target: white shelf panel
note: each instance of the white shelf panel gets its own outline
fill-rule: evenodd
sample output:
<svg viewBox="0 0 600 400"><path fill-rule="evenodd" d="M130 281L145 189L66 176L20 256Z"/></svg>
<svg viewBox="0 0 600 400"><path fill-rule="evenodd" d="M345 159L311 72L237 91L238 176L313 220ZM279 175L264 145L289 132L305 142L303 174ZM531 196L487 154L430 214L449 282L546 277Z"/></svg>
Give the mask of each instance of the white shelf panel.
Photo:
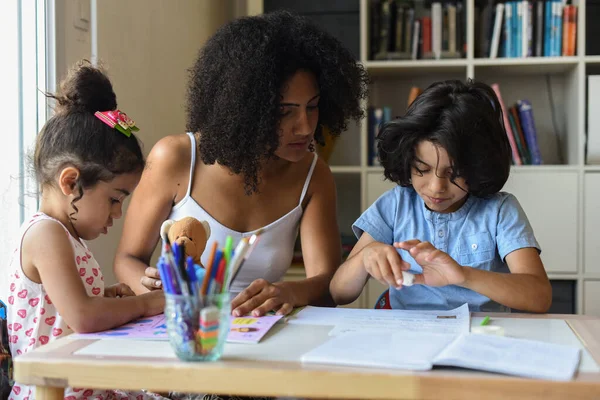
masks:
<svg viewBox="0 0 600 400"><path fill-rule="evenodd" d="M577 280L578 276L571 273L567 274L562 274L555 272L548 274L548 278L551 280Z"/></svg>
<svg viewBox="0 0 600 400"><path fill-rule="evenodd" d="M587 172L600 172L600 165L588 165L584 166L584 171Z"/></svg>
<svg viewBox="0 0 600 400"><path fill-rule="evenodd" d="M477 69L481 68L486 70L486 72L492 71L498 73L511 75L516 74L520 75L525 74L551 74L562 73L571 70L577 66L580 58L576 56L572 57L539 57L517 58L481 59L474 59L472 64L476 67L475 74L477 78Z"/></svg>
<svg viewBox="0 0 600 400"><path fill-rule="evenodd" d="M585 56L584 58L584 62L585 60L586 64L600 64L600 57L599 55L595 55L593 56Z"/></svg>
<svg viewBox="0 0 600 400"><path fill-rule="evenodd" d="M448 59L444 60L401 60L397 61L393 60L385 61L365 61L364 65L367 69L371 77L389 76L393 76L401 74L412 73L417 73L420 75L429 73L432 74L438 74L462 72L466 73L468 62L466 59Z"/></svg>
<svg viewBox="0 0 600 400"><path fill-rule="evenodd" d="M332 173L358 173L362 172L362 168L359 166L340 166L332 165L331 164L330 169Z"/></svg>
<svg viewBox="0 0 600 400"><path fill-rule="evenodd" d="M578 171L580 167L575 165L524 165L520 166L511 166L511 172L517 172L515 173L524 172L542 172L565 171ZM367 172L374 172L383 173L383 167L377 166L367 166ZM600 166L596 166L596 171L600 171Z"/></svg>
<svg viewBox="0 0 600 400"><path fill-rule="evenodd" d="M580 167L576 165L523 165L519 166L511 166L511 172L517 172L515 173L524 172L543 172L566 171L578 171Z"/></svg>

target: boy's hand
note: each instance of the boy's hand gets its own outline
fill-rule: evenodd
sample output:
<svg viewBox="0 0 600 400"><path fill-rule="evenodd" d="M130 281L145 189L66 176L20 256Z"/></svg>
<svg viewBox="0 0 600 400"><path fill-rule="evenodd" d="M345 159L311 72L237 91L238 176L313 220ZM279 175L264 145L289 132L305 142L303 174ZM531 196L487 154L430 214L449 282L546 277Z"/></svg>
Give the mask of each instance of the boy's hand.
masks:
<svg viewBox="0 0 600 400"><path fill-rule="evenodd" d="M458 264L455 260L446 253L441 251L436 248L429 242L422 242L418 239L414 239L398 243L394 243L394 247L409 251L410 254L423 269L423 273L415 276L415 283L431 286L462 285L466 279L464 268Z"/></svg>
<svg viewBox="0 0 600 400"><path fill-rule="evenodd" d="M385 285L400 289L403 284L403 277L402 270L406 271L410 268L410 264L403 260L394 247L380 242L373 242L362 249L363 264L367 272L374 278Z"/></svg>
<svg viewBox="0 0 600 400"><path fill-rule="evenodd" d="M123 283L119 283L105 288L104 297L109 297L111 298L120 297L135 296L135 294L129 286Z"/></svg>

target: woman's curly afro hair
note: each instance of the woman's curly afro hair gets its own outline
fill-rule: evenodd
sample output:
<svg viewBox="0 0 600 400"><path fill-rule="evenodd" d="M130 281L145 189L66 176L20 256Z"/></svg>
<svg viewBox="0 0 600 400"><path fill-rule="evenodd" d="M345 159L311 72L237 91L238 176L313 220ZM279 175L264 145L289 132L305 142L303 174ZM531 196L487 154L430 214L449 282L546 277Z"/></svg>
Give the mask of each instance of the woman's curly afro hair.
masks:
<svg viewBox="0 0 600 400"><path fill-rule="evenodd" d="M320 91L319 114L319 127L315 133L315 141L322 143L321 126L326 126L331 134L338 135L345 130L350 119L358 121L365 115L360 103L366 96L369 79L364 68L338 40L303 17L286 11L279 11L259 16L240 18L223 26L208 41L201 51L192 69L188 91L188 131L200 133L199 146L202 161L206 164L219 163L244 176L246 192L250 194L257 191L259 180L258 175L261 161L273 156L279 144L279 106L281 90L287 80L298 70L308 70L316 76Z"/></svg>

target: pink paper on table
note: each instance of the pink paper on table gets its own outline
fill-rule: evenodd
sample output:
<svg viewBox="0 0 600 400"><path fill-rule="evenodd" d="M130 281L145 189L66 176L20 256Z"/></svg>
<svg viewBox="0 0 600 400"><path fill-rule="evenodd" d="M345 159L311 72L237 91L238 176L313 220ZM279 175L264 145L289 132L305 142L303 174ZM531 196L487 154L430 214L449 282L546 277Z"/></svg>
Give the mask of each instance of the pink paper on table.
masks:
<svg viewBox="0 0 600 400"><path fill-rule="evenodd" d="M166 325L166 319L163 313L156 316L137 320L116 328L100 332L83 334L76 334L76 338L89 339L101 339L105 338L126 339L149 340L157 340L161 341L168 340ZM227 342L236 343L258 343L262 338L282 316L275 316L253 317L249 316L241 317L232 317L230 321L230 331L228 335Z"/></svg>

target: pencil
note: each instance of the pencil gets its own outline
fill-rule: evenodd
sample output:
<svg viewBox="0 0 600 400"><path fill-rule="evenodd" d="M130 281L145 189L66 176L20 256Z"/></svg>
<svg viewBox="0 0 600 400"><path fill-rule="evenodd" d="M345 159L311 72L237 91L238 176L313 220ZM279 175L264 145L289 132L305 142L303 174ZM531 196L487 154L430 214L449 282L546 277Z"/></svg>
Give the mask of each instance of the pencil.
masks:
<svg viewBox="0 0 600 400"><path fill-rule="evenodd" d="M485 316L480 325L481 326L485 326L489 324L490 318L489 316Z"/></svg>

